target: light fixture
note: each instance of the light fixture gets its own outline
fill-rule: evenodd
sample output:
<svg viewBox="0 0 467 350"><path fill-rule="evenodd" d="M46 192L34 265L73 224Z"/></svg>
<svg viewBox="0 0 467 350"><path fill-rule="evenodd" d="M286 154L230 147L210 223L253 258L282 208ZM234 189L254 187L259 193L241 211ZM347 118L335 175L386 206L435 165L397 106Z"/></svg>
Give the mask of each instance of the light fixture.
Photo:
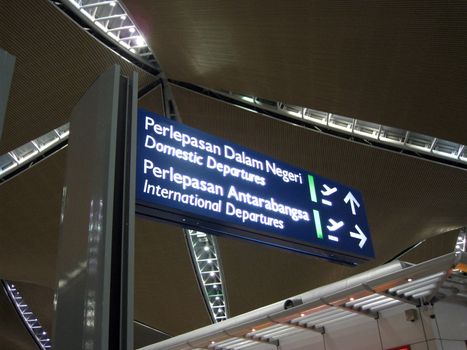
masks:
<svg viewBox="0 0 467 350"><path fill-rule="evenodd" d="M219 252L215 241L215 237L199 231L191 230L185 230L191 257L196 268L198 280L200 284L206 303L209 307L211 316L214 322L219 322L228 319L228 311L224 293L222 270L219 259Z"/></svg>
<svg viewBox="0 0 467 350"><path fill-rule="evenodd" d="M125 7L120 0L103 1L93 2L78 0L62 0L64 6L70 9L74 7L78 9L79 15L86 18L86 23L81 25L84 29L91 28L91 32L94 36L98 32L102 33L109 37L118 44L119 48L126 50L122 53L130 53L128 59L133 62L135 59L156 69L159 69L157 61L151 50L148 46L145 39L141 36L141 32L137 27L129 13L127 13Z"/></svg>
<svg viewBox="0 0 467 350"><path fill-rule="evenodd" d="M146 43L143 37L142 36L138 36L136 39L136 41L137 45L142 46L142 45L146 45Z"/></svg>

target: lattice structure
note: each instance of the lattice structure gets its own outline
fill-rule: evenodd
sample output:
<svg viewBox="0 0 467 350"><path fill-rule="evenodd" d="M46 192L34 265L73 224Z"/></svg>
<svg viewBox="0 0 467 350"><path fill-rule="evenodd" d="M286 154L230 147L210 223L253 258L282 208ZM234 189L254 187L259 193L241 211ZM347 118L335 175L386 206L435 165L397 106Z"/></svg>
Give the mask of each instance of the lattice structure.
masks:
<svg viewBox="0 0 467 350"><path fill-rule="evenodd" d="M42 327L36 315L34 315L32 311L26 303L14 284L7 281L3 281L4 287L10 299L14 305L23 322L27 327L30 333L38 345L42 350L47 350L52 348L51 341L46 332Z"/></svg>
<svg viewBox="0 0 467 350"><path fill-rule="evenodd" d="M214 236L206 234L202 232L191 230L186 230L189 248L196 267L198 277L206 303L210 310L212 319L216 322L224 321L228 316L228 312L225 294L225 287L223 281L223 274L217 246Z"/></svg>

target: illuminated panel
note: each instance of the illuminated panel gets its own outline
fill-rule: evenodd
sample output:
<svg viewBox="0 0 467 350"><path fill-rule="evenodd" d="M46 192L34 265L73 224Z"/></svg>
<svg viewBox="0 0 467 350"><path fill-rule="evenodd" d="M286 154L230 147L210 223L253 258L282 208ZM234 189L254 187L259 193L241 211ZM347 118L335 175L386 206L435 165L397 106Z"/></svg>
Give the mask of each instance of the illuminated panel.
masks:
<svg viewBox="0 0 467 350"><path fill-rule="evenodd" d="M80 14L84 16L93 23L94 29L98 30L106 35L122 48L141 58L147 63L151 65L157 65L156 59L146 42L143 36L129 15L122 3L118 1L75 0L63 0L64 4L70 4L79 10Z"/></svg>
<svg viewBox="0 0 467 350"><path fill-rule="evenodd" d="M332 261L354 264L373 258L373 250L362 197L356 190L302 169L297 168L227 141L143 110L139 110L137 149L137 180L136 195L139 214L176 223L197 230L210 233L220 233L322 257Z"/></svg>
<svg viewBox="0 0 467 350"><path fill-rule="evenodd" d="M191 230L186 230L187 237L189 241L190 252L195 263L197 274L206 303L210 311L212 319L216 322L222 321L228 319L228 312L225 294L225 290L223 280L223 274L214 235L208 235L202 232Z"/></svg>
<svg viewBox="0 0 467 350"><path fill-rule="evenodd" d="M47 133L5 154L0 156L0 181L4 181L12 173L25 166L32 164L38 160L43 158L46 153L54 149L57 145L62 144L67 141L69 134L69 125L68 123Z"/></svg>

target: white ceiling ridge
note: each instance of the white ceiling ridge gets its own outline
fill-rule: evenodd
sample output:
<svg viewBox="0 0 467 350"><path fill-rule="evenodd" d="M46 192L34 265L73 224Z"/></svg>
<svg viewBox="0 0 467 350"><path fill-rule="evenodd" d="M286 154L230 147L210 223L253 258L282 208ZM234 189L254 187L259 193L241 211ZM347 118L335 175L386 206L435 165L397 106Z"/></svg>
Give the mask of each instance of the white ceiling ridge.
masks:
<svg viewBox="0 0 467 350"><path fill-rule="evenodd" d="M322 312L323 310L342 309L343 313L335 313L338 318L346 317L354 312L361 312L358 308L346 307L345 304L358 298L366 298L372 294L385 296L388 289L397 286L406 286L407 282L452 269L459 263L467 263L467 253L450 253L417 265L413 265L399 261L395 261L339 281L312 290L246 313L216 324L210 325L140 349L143 350L163 350L202 349L213 348L223 349L221 345L216 348L216 344L235 338L265 342L264 337L256 336L259 330L254 327L261 326L263 332L265 328L281 324L289 326L293 329L297 327L296 321L299 317L304 319L317 312ZM399 302L388 297L376 304L373 298L367 301L368 305L380 309L382 304L392 307ZM317 316L315 322L301 322L308 326L319 325L319 322L330 321L329 313L323 313L328 318L320 320ZM432 289L428 293L434 293L437 291ZM281 329L281 333L285 332Z"/></svg>

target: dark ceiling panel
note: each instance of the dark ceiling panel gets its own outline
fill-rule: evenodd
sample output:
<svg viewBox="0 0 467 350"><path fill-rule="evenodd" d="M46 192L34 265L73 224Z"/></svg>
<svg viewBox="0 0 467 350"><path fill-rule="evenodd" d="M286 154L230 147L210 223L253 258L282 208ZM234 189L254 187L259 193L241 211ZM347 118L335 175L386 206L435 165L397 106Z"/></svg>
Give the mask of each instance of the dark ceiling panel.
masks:
<svg viewBox="0 0 467 350"><path fill-rule="evenodd" d="M139 74L139 86L143 87L155 80L153 76L144 72L119 55L108 49L71 20L47 0L27 0L25 1L3 1L1 5L0 18L0 47L17 57L7 110L4 132L0 145L0 154L3 154L68 122L71 110L86 90L100 74L114 64L121 64L124 75L136 70Z"/></svg>
<svg viewBox="0 0 467 350"><path fill-rule="evenodd" d="M18 281L25 281L53 288L55 284L56 258L58 239L60 212L66 155L66 151L61 151L36 165L5 183L0 185L0 201L1 205L0 216L0 278Z"/></svg>
<svg viewBox="0 0 467 350"><path fill-rule="evenodd" d="M169 338L166 334L159 331L153 328L151 328L143 324L138 322L134 322L134 349L138 349L143 347L149 345L165 340Z"/></svg>
<svg viewBox="0 0 467 350"><path fill-rule="evenodd" d="M209 316L196 280L196 274L191 262L183 231L178 227L141 219L137 219L136 224L135 281L135 319L173 336L210 324Z"/></svg>
<svg viewBox="0 0 467 350"><path fill-rule="evenodd" d="M143 108L149 111L155 112L159 114L163 115L163 106L162 91L161 87L157 87L149 92L139 99L138 103L138 107Z"/></svg>
<svg viewBox="0 0 467 350"><path fill-rule="evenodd" d="M467 48L465 44L467 36L467 3L462 0L448 1L432 0L411 2L398 0L378 1L254 1L242 0L238 1L136 0L124 0L160 61L163 70L173 79L190 82L212 88L229 90L357 118L418 132L466 144L467 139L465 115L467 108Z"/></svg>
<svg viewBox="0 0 467 350"><path fill-rule="evenodd" d="M402 256L401 256L400 260L406 261L417 264L437 257L446 254L451 253L454 251L457 240L459 234L459 230L454 230L430 238L426 240L422 243Z"/></svg>
<svg viewBox="0 0 467 350"><path fill-rule="evenodd" d="M286 162L360 189L364 197L369 223L372 232L377 260L358 269L351 269L322 262L316 259L226 239L219 240L228 287L229 302L233 313L237 314L336 280L370 267L383 263L408 247L424 239L467 225L467 202L467 172L462 170L388 151L373 148L284 123L228 105L177 87L172 87L183 121L187 124L261 152Z"/></svg>

